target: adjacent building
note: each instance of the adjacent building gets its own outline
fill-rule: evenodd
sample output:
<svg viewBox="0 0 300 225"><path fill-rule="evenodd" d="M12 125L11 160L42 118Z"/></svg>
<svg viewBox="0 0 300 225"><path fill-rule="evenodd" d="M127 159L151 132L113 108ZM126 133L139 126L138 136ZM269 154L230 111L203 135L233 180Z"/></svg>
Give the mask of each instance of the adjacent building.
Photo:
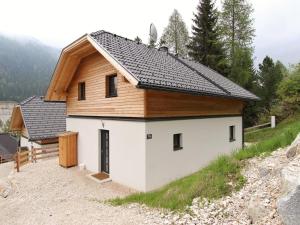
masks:
<svg viewBox="0 0 300 225"><path fill-rule="evenodd" d="M21 136L20 139L20 147L27 147L29 150L33 147L37 148L41 148L54 147L58 146L58 135L66 130L66 107L64 102L48 102L43 100L45 99L41 96L32 96L18 104L13 109L10 126L10 130L14 132L19 132Z"/></svg>

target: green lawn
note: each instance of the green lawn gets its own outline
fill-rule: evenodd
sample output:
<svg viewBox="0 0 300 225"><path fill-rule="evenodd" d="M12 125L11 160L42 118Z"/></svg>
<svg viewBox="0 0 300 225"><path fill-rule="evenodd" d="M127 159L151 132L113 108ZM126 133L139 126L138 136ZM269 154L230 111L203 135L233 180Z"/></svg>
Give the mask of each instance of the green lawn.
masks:
<svg viewBox="0 0 300 225"><path fill-rule="evenodd" d="M229 194L233 191L241 188L245 182L245 180L241 173L241 170L243 166L243 160L265 153L269 153L280 147L288 146L300 131L300 114L294 117L283 121L277 128L262 130L252 134L246 135L246 140L249 141L259 142L245 149L234 152L231 156L221 156L206 167L191 175L173 182L158 190L146 193L137 193L124 198L117 198L109 201L113 204L117 205L135 202L145 204L151 207L156 207L165 208L173 210L182 210L186 206L192 203L193 198L198 197L212 199L216 199Z"/></svg>

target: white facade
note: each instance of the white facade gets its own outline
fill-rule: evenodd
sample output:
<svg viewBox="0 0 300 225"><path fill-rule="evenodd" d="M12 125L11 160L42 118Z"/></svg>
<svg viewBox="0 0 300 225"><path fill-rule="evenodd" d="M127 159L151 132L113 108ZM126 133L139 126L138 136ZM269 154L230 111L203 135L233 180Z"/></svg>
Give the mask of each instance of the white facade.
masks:
<svg viewBox="0 0 300 225"><path fill-rule="evenodd" d="M32 147L37 148L47 148L58 147L58 143L47 144L41 145L35 142L27 140L29 139L27 138L22 136L20 140L20 146L22 147L26 147L30 150Z"/></svg>
<svg viewBox="0 0 300 225"><path fill-rule="evenodd" d="M145 182L146 167L145 166L145 151L146 147L145 134L145 122L124 121L81 118L67 118L66 123L66 130L78 132L78 164L84 164L89 171L96 172L100 171L100 164L101 160L99 135L100 129L109 130L109 169L111 179L117 182L142 191L146 189Z"/></svg>
<svg viewBox="0 0 300 225"><path fill-rule="evenodd" d="M72 131L79 132L78 139L78 163L85 165L88 170L95 172L100 172L100 129L109 130L109 156L110 178L116 182L123 184L141 191L149 191L160 187L174 180L195 172L206 165L220 154L227 154L234 150L242 147L242 117L205 118L157 121L132 121L112 120L96 118L75 118L71 117L67 119L67 130ZM173 134L182 133L182 149L177 151L173 151ZM229 126L235 126L235 141L230 142L229 137ZM152 138L147 140L147 134L151 134Z"/></svg>

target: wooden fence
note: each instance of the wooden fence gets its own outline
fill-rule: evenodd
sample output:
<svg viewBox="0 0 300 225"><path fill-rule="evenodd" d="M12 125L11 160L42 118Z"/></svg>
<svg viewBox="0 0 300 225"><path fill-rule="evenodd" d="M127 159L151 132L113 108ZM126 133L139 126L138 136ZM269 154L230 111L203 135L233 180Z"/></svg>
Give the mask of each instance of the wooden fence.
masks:
<svg viewBox="0 0 300 225"><path fill-rule="evenodd" d="M246 128L244 129L245 133L252 133L257 131L261 129L270 128L275 128L276 125L275 116L271 116L271 121L267 123L262 124L251 127Z"/></svg>
<svg viewBox="0 0 300 225"><path fill-rule="evenodd" d="M37 160L43 159L51 157L58 156L58 147L54 147L50 148L32 148L31 150L19 151L15 154L15 168L17 171L18 172L20 171L20 167L25 165L26 164L31 162L33 163L37 162Z"/></svg>

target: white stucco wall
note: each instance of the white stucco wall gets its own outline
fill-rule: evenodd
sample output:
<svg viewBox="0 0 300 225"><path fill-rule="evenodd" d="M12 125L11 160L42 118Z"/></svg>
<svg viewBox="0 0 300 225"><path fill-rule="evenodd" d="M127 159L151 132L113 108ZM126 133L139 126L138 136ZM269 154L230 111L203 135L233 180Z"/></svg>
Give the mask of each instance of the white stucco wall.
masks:
<svg viewBox="0 0 300 225"><path fill-rule="evenodd" d="M242 117L230 117L198 119L179 120L144 122L138 121L127 121L109 120L97 118L77 118L69 117L67 120L67 130L79 132L78 139L78 163L85 165L87 169L93 172L98 172L100 167L100 155L99 148L100 144L99 131L101 129L109 130L110 154L110 177L114 181L141 191L149 191L160 187L176 179L190 174L205 166L219 155L229 153L233 150L242 147ZM173 151L173 134L182 133L183 149L178 151ZM229 126L235 125L235 135L236 139L233 143L229 141ZM152 134L152 139L146 139L146 134Z"/></svg>
<svg viewBox="0 0 300 225"><path fill-rule="evenodd" d="M22 136L20 142L20 146L22 147L26 147L30 150L32 146L35 148L45 148L58 147L58 143L48 144L41 145L35 142L28 141L28 139L27 138Z"/></svg>
<svg viewBox="0 0 300 225"><path fill-rule="evenodd" d="M124 121L93 119L95 118L67 118L67 131L72 131L79 132L78 137L78 163L85 165L87 169L93 172L98 172L100 167L99 163L101 155L99 149L101 140L99 138L99 130L102 129L109 130L109 144L110 142L109 150L110 154L109 158L110 174L111 180L138 190L145 190L145 122Z"/></svg>
<svg viewBox="0 0 300 225"><path fill-rule="evenodd" d="M242 117L224 117L222 118L192 119L188 120L179 120L163 121L147 122L146 127L146 134L152 134L152 139L147 140L146 145L146 192L157 188L172 181L197 171L219 155L229 153L233 150L242 147ZM173 134L177 133L182 133L183 150L173 151ZM233 143L229 141L229 126L235 125L235 135L236 139Z"/></svg>

